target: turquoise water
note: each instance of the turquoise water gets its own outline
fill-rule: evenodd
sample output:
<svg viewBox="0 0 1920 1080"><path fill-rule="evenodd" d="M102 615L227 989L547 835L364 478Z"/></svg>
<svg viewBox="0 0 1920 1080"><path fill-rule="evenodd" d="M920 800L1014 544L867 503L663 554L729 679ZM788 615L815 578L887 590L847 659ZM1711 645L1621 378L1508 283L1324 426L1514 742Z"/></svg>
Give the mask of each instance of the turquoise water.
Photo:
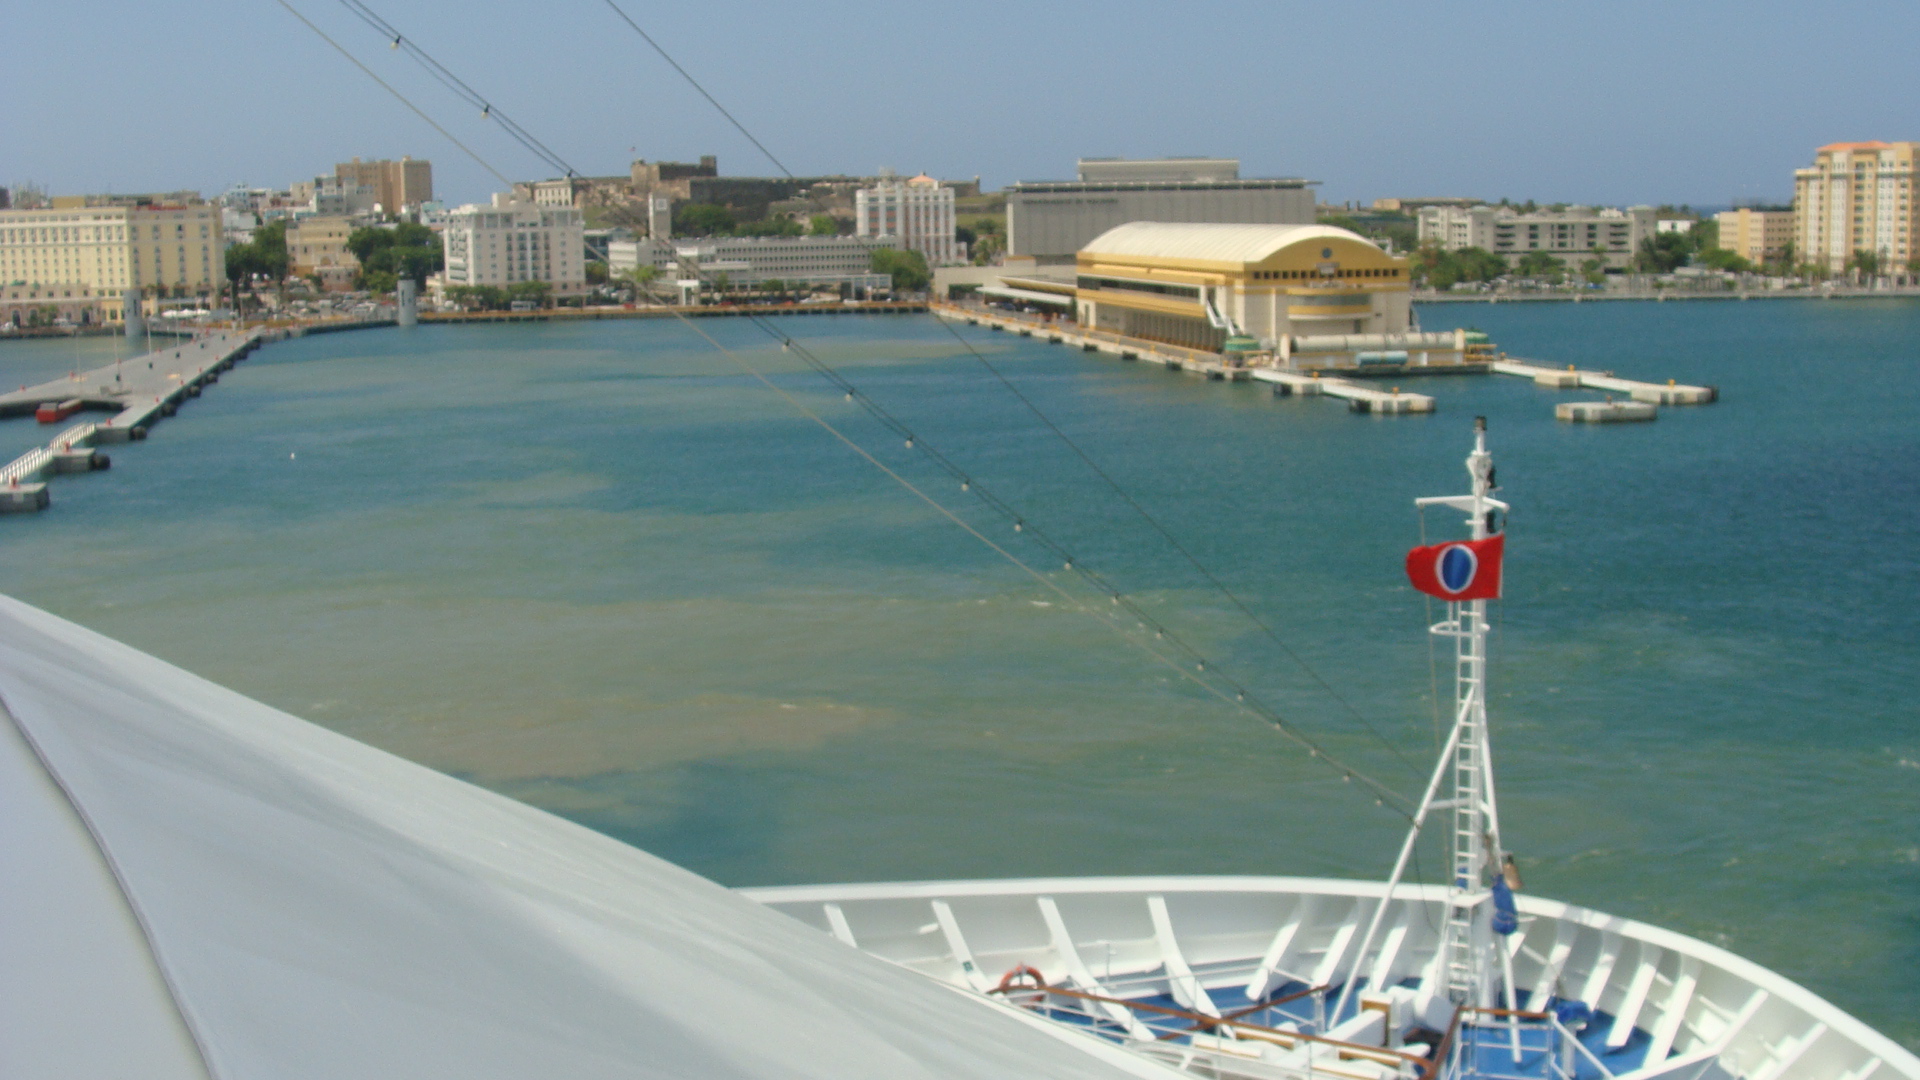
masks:
<svg viewBox="0 0 1920 1080"><path fill-rule="evenodd" d="M590 824L729 884L1053 874L1250 872L1379 877L1388 869L1401 821L1252 721L1199 694L895 486L677 325L653 322L368 330L267 347L139 444L114 448L111 472L56 480L51 513L1 521L0 588L299 715ZM1380 418L966 328L997 365L1160 517L1368 719L1373 736L1214 594L937 326L922 318L796 319L791 329L947 453L1369 774L1411 793L1434 748L1425 608L1398 568L1419 533L1411 499L1461 490L1472 415L1488 415L1505 496L1514 503L1492 699L1505 831L1533 891L1665 925L1729 947L1804 983L1913 1047L1920 1041L1920 736L1911 684L1920 667L1920 304L1771 301L1750 303L1449 306L1424 311L1428 326L1475 323L1514 354L1722 387L1719 405L1665 410L1654 425L1591 427L1555 423L1553 402L1592 396L1500 377L1407 380L1440 400L1435 416ZM1055 580L1071 577L745 324L712 319L701 326ZM113 340L0 343L0 386L113 359ZM30 420L0 422L0 453L45 439Z"/></svg>

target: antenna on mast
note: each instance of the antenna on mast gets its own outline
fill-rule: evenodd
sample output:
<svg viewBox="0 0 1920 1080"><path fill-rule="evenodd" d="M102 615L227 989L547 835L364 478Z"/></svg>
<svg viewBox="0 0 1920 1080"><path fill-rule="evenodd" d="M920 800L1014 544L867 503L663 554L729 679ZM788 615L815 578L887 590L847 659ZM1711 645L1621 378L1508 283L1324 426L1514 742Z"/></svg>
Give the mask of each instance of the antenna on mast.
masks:
<svg viewBox="0 0 1920 1080"><path fill-rule="evenodd" d="M1446 601L1445 617L1428 632L1454 642L1454 723L1417 809L1379 905L1375 908L1332 1015L1336 1023L1345 1016L1371 948L1431 812L1452 811L1447 908L1430 992L1442 992L1456 1006L1491 1007L1503 987L1506 1008L1515 1008L1511 955L1494 940L1512 929L1511 895L1501 877L1504 862L1486 717L1487 633L1486 600L1500 596L1503 539L1498 524L1510 507L1491 494L1496 488L1494 465L1486 446L1486 417L1475 417L1473 449L1464 460L1470 483L1469 495L1417 498L1416 507L1442 506L1464 512L1468 539L1414 548L1407 558L1407 574L1415 588Z"/></svg>

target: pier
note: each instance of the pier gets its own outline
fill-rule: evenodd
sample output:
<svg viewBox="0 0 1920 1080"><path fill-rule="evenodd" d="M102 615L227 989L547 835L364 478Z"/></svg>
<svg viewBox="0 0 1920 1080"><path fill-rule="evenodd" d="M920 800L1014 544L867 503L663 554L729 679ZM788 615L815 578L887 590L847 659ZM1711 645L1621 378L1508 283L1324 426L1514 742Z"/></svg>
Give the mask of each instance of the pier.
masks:
<svg viewBox="0 0 1920 1080"><path fill-rule="evenodd" d="M1400 391L1397 386L1386 392L1348 379L1314 373L1303 373L1273 368L1252 368L1250 374L1252 379L1272 384L1275 396L1327 396L1346 400L1351 411L1380 414L1428 413L1435 411L1435 399L1427 395Z"/></svg>
<svg viewBox="0 0 1920 1080"><path fill-rule="evenodd" d="M1587 388L1626 394L1634 401L1654 405L1686 405L1709 404L1718 399L1716 387L1683 385L1670 381L1664 385L1615 377L1611 372L1583 371L1570 366L1564 369L1549 367L1536 363L1502 356L1491 363L1490 367L1495 373L1532 379L1536 385L1553 388Z"/></svg>
<svg viewBox="0 0 1920 1080"><path fill-rule="evenodd" d="M992 311L935 303L930 306L936 316L1096 352L1117 356L1122 360L1155 363L1167 368L1220 381L1260 381L1271 385L1275 396L1321 396L1345 400L1352 412L1388 415L1434 412L1435 399L1427 395L1400 391L1397 387L1383 391L1353 379L1326 375L1321 372L1229 364L1218 354L1089 330L1070 324L1040 323Z"/></svg>
<svg viewBox="0 0 1920 1080"><path fill-rule="evenodd" d="M1718 400L1717 387L1681 384L1671 380L1664 384L1622 378L1610 372L1555 367L1491 352L1486 344L1471 347L1464 362L1428 366L1404 361L1394 365L1367 364L1332 367L1308 366L1297 355L1292 364L1277 364L1257 356L1252 363L1230 362L1219 354L1088 330L1070 322L1039 321L1013 314L935 301L929 309L938 317L1138 361L1150 362L1214 379L1266 382L1277 396L1320 396L1345 400L1352 412L1387 415L1433 413L1436 399L1426 394L1377 389L1378 382L1397 376L1492 373L1527 378L1539 386L1557 389L1593 389L1626 396L1635 408L1613 408L1609 402L1580 402L1575 409L1556 408L1558 418L1586 422L1611 422L1652 419L1654 406L1705 405Z"/></svg>
<svg viewBox="0 0 1920 1080"><path fill-rule="evenodd" d="M82 411L108 411L114 415L95 422L83 422L64 429L44 447L34 449L0 469L0 512L41 510L50 504L45 478L58 473L90 471L107 467L111 461L96 448L101 445L143 439L157 419L174 414L181 402L195 396L261 343L260 333L225 332L168 346L147 354L0 395L0 417L37 414L46 422L58 422Z"/></svg>

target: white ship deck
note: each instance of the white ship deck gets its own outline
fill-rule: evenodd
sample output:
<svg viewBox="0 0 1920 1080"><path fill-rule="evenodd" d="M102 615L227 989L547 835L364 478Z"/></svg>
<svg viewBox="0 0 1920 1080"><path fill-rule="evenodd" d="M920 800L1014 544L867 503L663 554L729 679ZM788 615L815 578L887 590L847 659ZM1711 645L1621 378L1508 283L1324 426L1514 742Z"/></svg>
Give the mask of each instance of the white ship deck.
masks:
<svg viewBox="0 0 1920 1080"><path fill-rule="evenodd" d="M1320 1075L1366 1080L1438 1074L1430 1059L1453 1055L1472 1075L1593 1080L1885 1080L1920 1077L1920 1059L1802 986L1715 946L1670 931L1544 898L1520 896L1521 929L1509 939L1519 1008L1525 1013L1579 1001L1594 1013L1556 1060L1543 1047L1554 1020L1487 1016L1454 1028L1454 1006L1430 989L1446 897L1442 888L1402 886L1391 903L1380 939L1357 966L1352 955L1385 889L1378 883L1284 877L1158 877L939 882L748 889L745 894L854 946L948 984L1011 1000L1206 1076L1268 1078ZM1004 976L1031 967L1056 993L998 991ZM1363 972L1344 1014L1331 1017L1349 970ZM1522 1060L1513 1061L1513 1027L1522 1029ZM1288 1037L1301 1030L1325 1032L1324 1040ZM1203 1024L1216 1016L1237 1024Z"/></svg>

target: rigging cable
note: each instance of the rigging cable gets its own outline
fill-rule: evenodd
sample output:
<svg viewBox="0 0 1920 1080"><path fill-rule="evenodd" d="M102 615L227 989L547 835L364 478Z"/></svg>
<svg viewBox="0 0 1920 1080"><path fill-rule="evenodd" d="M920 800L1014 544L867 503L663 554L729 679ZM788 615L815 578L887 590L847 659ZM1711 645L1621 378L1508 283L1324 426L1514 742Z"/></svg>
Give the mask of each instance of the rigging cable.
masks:
<svg viewBox="0 0 1920 1080"><path fill-rule="evenodd" d="M799 343L769 327L761 316L749 314L748 319L785 343L874 417L954 478L984 504L1008 518L1016 532L1024 532L1136 620L1141 628L1154 631L1154 640L1166 640L1187 659L1184 664L1135 639L1109 617L1101 619L1131 644L1135 644L1194 684L1264 722L1351 781L1357 780L1374 793L1377 806L1392 803L1393 812L1408 818L1408 799L1333 755L1234 680L1213 668L1197 650L1138 606L1133 599L1076 560L1066 548L1026 522L1016 510L915 434ZM1097 613L1078 598L978 530L881 461L840 430L742 360L677 309L672 313L689 329L895 481L1034 578L1089 613ZM417 114L431 119L283 0L275 0ZM502 175L470 149L447 136L497 178ZM408 53L424 64L435 63L416 47Z"/></svg>
<svg viewBox="0 0 1920 1080"><path fill-rule="evenodd" d="M608 7L651 47L730 123L779 169L788 179L794 179L794 174L739 121L723 106L684 68L670 55L613 0L605 0Z"/></svg>
<svg viewBox="0 0 1920 1080"><path fill-rule="evenodd" d="M512 137L532 153L570 178L576 175L559 156L456 76L359 0L341 0L342 5L388 39L392 48L404 50L418 62L430 75L473 107L480 109L483 118L494 120Z"/></svg>
<svg viewBox="0 0 1920 1080"><path fill-rule="evenodd" d="M511 188L513 183L409 100L396 89L386 82L285 0L276 0L279 4L333 48L452 143L504 184Z"/></svg>
<svg viewBox="0 0 1920 1080"><path fill-rule="evenodd" d="M935 316L935 321L1018 400L1179 555L1325 693L1338 704L1417 777L1424 773L1384 733L1298 654L1278 633L1199 559L1043 411L962 335L949 321ZM603 0L609 8L790 180L798 178L694 77L613 0ZM791 340L763 325L786 346ZM341 0L357 7L365 7L357 0Z"/></svg>

